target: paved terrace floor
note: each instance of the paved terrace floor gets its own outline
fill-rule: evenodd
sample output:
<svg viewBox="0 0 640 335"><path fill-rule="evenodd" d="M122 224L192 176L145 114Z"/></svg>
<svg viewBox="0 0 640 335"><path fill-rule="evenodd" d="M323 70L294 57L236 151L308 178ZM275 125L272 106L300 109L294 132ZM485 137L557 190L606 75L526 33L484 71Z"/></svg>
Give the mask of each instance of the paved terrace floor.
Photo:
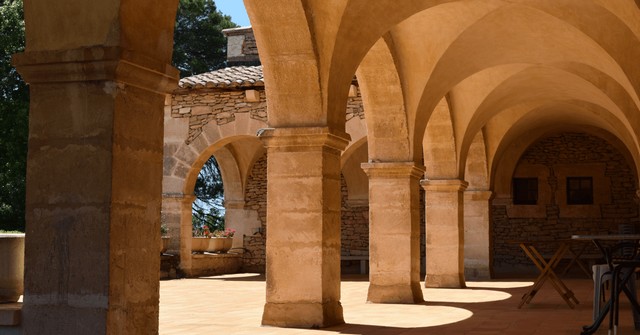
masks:
<svg viewBox="0 0 640 335"><path fill-rule="evenodd" d="M569 309L548 281L530 304L518 309L519 300L533 282L524 280L505 280L481 282L469 282L467 289L423 289L423 294L427 302L419 305L367 304L366 299L368 284L367 278L363 276L344 277L342 283L342 302L346 324L321 330L289 329L260 326L262 311L265 301L265 283L263 277L255 274L236 274L221 276L163 281L160 286L161 300L160 307L160 334L167 335L206 334L245 335L288 335L293 334L308 335L332 335L336 334L359 335L471 334L478 335L530 335L579 334L582 326L591 322L592 282L587 279L564 279L565 283L573 291L580 302L575 309ZM619 334L640 334L633 329L628 303L622 304ZM607 334L607 323L596 334Z"/></svg>

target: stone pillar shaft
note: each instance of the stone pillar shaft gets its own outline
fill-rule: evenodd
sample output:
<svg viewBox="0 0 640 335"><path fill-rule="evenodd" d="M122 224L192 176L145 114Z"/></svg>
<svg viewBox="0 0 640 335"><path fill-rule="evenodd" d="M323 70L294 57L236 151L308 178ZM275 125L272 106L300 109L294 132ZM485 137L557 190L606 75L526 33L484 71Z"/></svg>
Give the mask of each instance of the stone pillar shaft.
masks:
<svg viewBox="0 0 640 335"><path fill-rule="evenodd" d="M289 327L326 327L344 322L340 297L340 200L340 154L350 140L348 134L334 134L326 128L310 128L278 128L265 131L262 136L268 150L267 181L267 235L266 256L267 294L262 323L266 325Z"/></svg>
<svg viewBox="0 0 640 335"><path fill-rule="evenodd" d="M421 184L426 192L425 196L426 232L426 270L425 287L458 288L465 287L464 270L464 234L463 193L468 185L465 181L455 180L423 180Z"/></svg>
<svg viewBox="0 0 640 335"><path fill-rule="evenodd" d="M192 204L195 199L195 195L171 194L165 194L163 197L163 220L168 226L171 239L169 250L178 251L180 258L180 269L189 275L192 267L191 245L192 241Z"/></svg>
<svg viewBox="0 0 640 335"><path fill-rule="evenodd" d="M369 177L369 210L370 262L370 283L367 300L376 303L418 303L423 301L422 292L420 286L420 238L419 181L424 173L424 169L419 168L412 162L401 162L399 163L363 163L362 167Z"/></svg>
<svg viewBox="0 0 640 335"><path fill-rule="evenodd" d="M464 238L465 278L477 280L486 280L490 279L490 249L489 242L490 238L489 223L489 200L492 194L492 191L474 190L466 190L464 193Z"/></svg>
<svg viewBox="0 0 640 335"><path fill-rule="evenodd" d="M94 47L83 49L49 52L27 52L14 56L14 63L31 88L30 121L27 176L25 286L24 305L22 315L25 334L117 334L158 333L160 223L163 135L163 111L165 85L177 83L177 72L169 68L164 72L132 60L131 55L116 47Z"/></svg>

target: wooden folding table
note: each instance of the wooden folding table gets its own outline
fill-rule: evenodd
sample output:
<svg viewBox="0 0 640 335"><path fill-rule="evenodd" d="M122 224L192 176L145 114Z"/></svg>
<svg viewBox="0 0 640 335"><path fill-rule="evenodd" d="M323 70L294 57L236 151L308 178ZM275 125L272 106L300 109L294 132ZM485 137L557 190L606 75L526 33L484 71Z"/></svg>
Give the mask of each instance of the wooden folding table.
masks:
<svg viewBox="0 0 640 335"><path fill-rule="evenodd" d="M540 271L540 273L535 280L533 285L529 291L523 297L517 308L521 308L525 303L529 304L534 297L548 279L559 294L570 308L574 308L579 302L572 291L564 284L554 270L570 247L571 240L555 240L551 241L527 241L517 242L522 249ZM549 260L546 260L534 245L540 243L548 244L553 243L559 246Z"/></svg>

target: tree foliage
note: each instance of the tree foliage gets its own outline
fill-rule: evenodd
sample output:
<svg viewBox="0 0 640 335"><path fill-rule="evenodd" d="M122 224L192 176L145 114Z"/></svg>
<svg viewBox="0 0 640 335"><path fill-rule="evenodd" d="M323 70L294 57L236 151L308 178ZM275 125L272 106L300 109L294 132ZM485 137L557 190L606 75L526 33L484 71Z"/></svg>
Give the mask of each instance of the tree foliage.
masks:
<svg viewBox="0 0 640 335"><path fill-rule="evenodd" d="M220 230L224 229L224 194L222 179L219 167L214 156L211 156L205 163L197 178L194 190L196 198L192 206L192 219L194 229L201 229L207 226L210 231Z"/></svg>
<svg viewBox="0 0 640 335"><path fill-rule="evenodd" d="M230 16L224 15L218 11L213 0L180 0L176 20L174 35L173 63L181 72L182 77L203 73L223 67L226 62L226 39L222 33L223 29L238 27L231 20Z"/></svg>
<svg viewBox="0 0 640 335"><path fill-rule="evenodd" d="M25 40L23 6L22 0L2 0L0 8L0 95L1 99L0 108L0 229L24 231L26 162L28 131L28 117L29 95L28 87L11 64L11 55L24 50Z"/></svg>

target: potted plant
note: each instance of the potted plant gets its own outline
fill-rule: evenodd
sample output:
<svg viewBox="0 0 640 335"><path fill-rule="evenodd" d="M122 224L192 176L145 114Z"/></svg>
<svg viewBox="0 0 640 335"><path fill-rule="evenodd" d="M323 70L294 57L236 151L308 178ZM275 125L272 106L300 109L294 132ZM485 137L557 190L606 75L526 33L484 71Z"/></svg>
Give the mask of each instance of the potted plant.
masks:
<svg viewBox="0 0 640 335"><path fill-rule="evenodd" d="M200 228L194 228L192 238L192 252L201 253L208 252L211 234L207 225Z"/></svg>
<svg viewBox="0 0 640 335"><path fill-rule="evenodd" d="M169 229L166 223L162 223L160 228L161 234L161 254L167 252L168 248L170 242Z"/></svg>
<svg viewBox="0 0 640 335"><path fill-rule="evenodd" d="M233 237L236 231L230 228L226 228L225 230L217 230L212 233L211 250L214 252L218 252L225 253L231 249L233 242Z"/></svg>
<svg viewBox="0 0 640 335"><path fill-rule="evenodd" d="M25 234L17 232L0 232L0 303L6 303L17 302L23 293L24 285L24 252Z"/></svg>
<svg viewBox="0 0 640 335"><path fill-rule="evenodd" d="M200 253L207 252L214 252L225 253L232 248L233 241L233 237L235 233L235 229L228 228L224 230L216 230L212 232L210 231L208 226L205 226L201 228L197 228L193 230L192 246L192 252Z"/></svg>

